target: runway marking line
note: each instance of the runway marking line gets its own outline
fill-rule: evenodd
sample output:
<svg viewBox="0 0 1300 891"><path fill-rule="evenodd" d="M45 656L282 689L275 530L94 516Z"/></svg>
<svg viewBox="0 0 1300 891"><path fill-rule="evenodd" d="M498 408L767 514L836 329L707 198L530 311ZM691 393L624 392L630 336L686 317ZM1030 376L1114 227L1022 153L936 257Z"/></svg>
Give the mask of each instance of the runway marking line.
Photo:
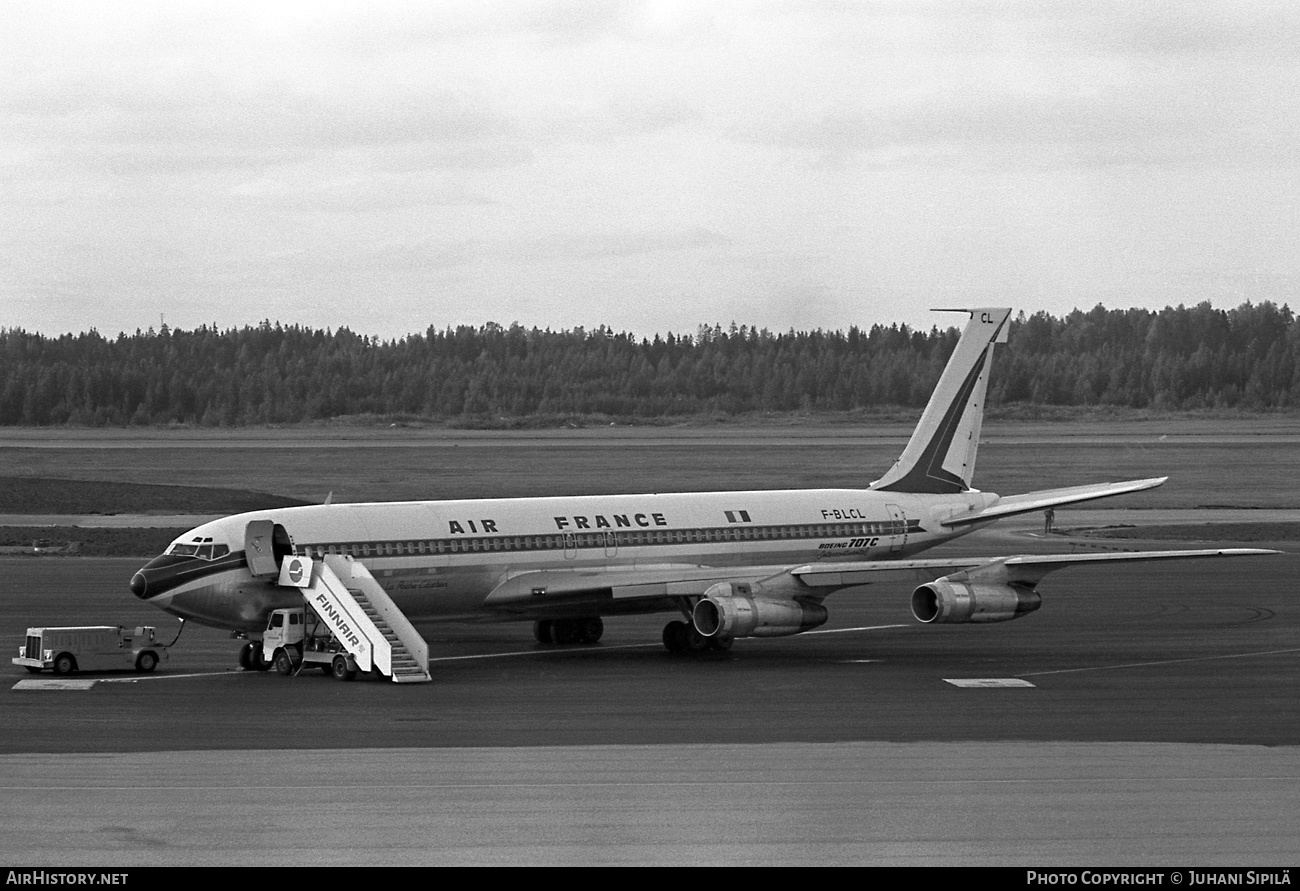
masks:
<svg viewBox="0 0 1300 891"><path fill-rule="evenodd" d="M157 681L173 679L218 676L242 676L245 672L231 669L217 672L211 672L176 674L166 674L146 676L118 677L108 677L96 679L103 683L134 683L146 681Z"/></svg>
<svg viewBox="0 0 1300 891"><path fill-rule="evenodd" d="M624 645L604 646L596 648L570 648L566 647L550 649L541 649L455 656L433 657L429 659L429 663L510 657L523 656L542 656L556 654L571 655L586 652L596 653L617 650L657 647L662 645L657 643L645 643Z"/></svg>
<svg viewBox="0 0 1300 891"><path fill-rule="evenodd" d="M186 678L218 676L239 676L245 672L222 671L216 672L154 675L148 676L84 678L70 679L66 678L26 679L18 681L12 690L32 690L55 691L73 690L80 691L88 690L98 683L115 683L120 684Z"/></svg>
<svg viewBox="0 0 1300 891"><path fill-rule="evenodd" d="M61 679L26 679L18 681L11 689L16 690L70 691L85 691L91 689L98 680L93 679L89 680L78 679Z"/></svg>
<svg viewBox="0 0 1300 891"><path fill-rule="evenodd" d="M805 636L851 632L882 630L897 628L911 627L906 624L889 624L887 625L851 627L853 628L827 629L805 632L800 636Z"/></svg>
<svg viewBox="0 0 1300 891"><path fill-rule="evenodd" d="M661 643L642 643L585 648L579 647L564 647L549 649L542 649L456 656L434 657L429 658L430 663L509 657L549 655L554 654L564 654L569 655L586 652L595 653L617 650L661 647ZM869 631L911 627L905 624L891 624L876 626L866 626L805 632L803 636L849 632Z"/></svg>
<svg viewBox="0 0 1300 891"><path fill-rule="evenodd" d="M1111 665L1031 672L1021 672L1025 676L1035 676L1128 668L1191 663L1195 662L1245 658L1296 653L1300 653L1300 648L1287 649L1212 656L1194 657L1179 659L1126 663Z"/></svg>
<svg viewBox="0 0 1300 891"><path fill-rule="evenodd" d="M756 779L634 781L567 780L560 782L414 782L398 784L335 780L331 785L336 788L385 790L526 789L687 788L717 787L721 789L751 787L798 788L859 787L863 788L923 786L938 787L959 787L1049 785L1086 789L1108 784L1127 790L1135 780L1153 786L1184 786L1189 783L1300 783L1300 774L1252 775L1216 775L1158 776L1136 773L1132 775L1109 776L944 778L889 779L885 778L784 780ZM302 785L262 784L247 786L232 782L220 784L150 784L78 786L0 784L0 790L14 792L70 791L80 793L97 793L139 790L198 791L284 790L301 793Z"/></svg>
<svg viewBox="0 0 1300 891"><path fill-rule="evenodd" d="M942 680L959 688L1033 688L1035 685L1020 678L945 678Z"/></svg>

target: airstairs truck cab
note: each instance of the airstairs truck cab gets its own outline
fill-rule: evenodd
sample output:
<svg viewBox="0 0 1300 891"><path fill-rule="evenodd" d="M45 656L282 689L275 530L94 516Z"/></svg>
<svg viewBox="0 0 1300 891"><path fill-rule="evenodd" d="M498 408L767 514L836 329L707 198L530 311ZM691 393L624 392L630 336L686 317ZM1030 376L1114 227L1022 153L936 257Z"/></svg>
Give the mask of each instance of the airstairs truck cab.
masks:
<svg viewBox="0 0 1300 891"><path fill-rule="evenodd" d="M278 584L301 588L304 600L303 608L278 609L271 612L260 645L260 659L284 675L296 674L304 665L313 665L341 680L352 680L359 671L375 673L400 683L429 681L427 644L362 564L347 556L329 555L318 561L300 555L284 559Z"/></svg>
<svg viewBox="0 0 1300 891"><path fill-rule="evenodd" d="M152 672L159 662L168 659L168 646L157 640L155 626L139 626L130 630L120 626L28 627L25 642L12 662L35 674L48 668L57 674L67 674L77 671L129 668L142 672Z"/></svg>
<svg viewBox="0 0 1300 891"><path fill-rule="evenodd" d="M305 605L300 609L276 609L269 617L267 627L263 634L261 658L265 664L272 665L282 675L294 675L303 665L313 665L341 680L353 680L360 669L356 660L340 639L336 637L310 606Z"/></svg>

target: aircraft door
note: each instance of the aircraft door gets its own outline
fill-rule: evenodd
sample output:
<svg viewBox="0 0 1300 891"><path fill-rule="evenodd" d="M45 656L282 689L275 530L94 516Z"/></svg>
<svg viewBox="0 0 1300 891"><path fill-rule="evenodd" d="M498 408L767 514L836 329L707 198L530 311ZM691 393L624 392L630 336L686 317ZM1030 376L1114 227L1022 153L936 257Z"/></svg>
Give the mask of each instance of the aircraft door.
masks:
<svg viewBox="0 0 1300 891"><path fill-rule="evenodd" d="M284 527L269 520L255 520L248 523L245 530L245 554L251 574L256 578L278 578L281 560L292 552L292 542Z"/></svg>
<svg viewBox="0 0 1300 891"><path fill-rule="evenodd" d="M606 558L612 558L616 556L618 548L617 543L616 533L608 529L604 534L604 549Z"/></svg>
<svg viewBox="0 0 1300 891"><path fill-rule="evenodd" d="M571 532L565 532L563 535L564 559L576 559L577 547L576 535Z"/></svg>
<svg viewBox="0 0 1300 891"><path fill-rule="evenodd" d="M901 553L906 545L907 533L907 525L905 516L899 505L889 504L886 505L890 518L890 527L889 534L891 554Z"/></svg>

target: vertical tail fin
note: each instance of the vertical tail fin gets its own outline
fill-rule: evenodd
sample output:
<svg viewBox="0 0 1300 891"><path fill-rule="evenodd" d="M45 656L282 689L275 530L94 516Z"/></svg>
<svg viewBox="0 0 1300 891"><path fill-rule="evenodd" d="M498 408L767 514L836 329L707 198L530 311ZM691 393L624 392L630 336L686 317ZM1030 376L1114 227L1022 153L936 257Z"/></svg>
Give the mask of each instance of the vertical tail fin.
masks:
<svg viewBox="0 0 1300 891"><path fill-rule="evenodd" d="M1006 343L1010 308L982 308L961 311L971 316L911 438L897 462L883 477L871 484L870 489L899 492L945 494L968 490L971 486L983 417L988 378L994 343Z"/></svg>

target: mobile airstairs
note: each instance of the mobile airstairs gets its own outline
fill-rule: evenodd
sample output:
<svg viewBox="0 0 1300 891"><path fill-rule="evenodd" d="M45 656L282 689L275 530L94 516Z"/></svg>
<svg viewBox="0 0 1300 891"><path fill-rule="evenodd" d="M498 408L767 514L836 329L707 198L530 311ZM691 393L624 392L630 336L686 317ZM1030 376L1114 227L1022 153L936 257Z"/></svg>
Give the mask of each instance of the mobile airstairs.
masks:
<svg viewBox="0 0 1300 891"><path fill-rule="evenodd" d="M428 645L363 564L346 555L327 555L321 560L289 555L282 560L278 583L301 589L306 609L274 610L262 639L262 657L283 674L296 673L301 666L314 665L342 680L350 680L358 671L379 673L397 683L418 683L432 680L428 668Z"/></svg>

